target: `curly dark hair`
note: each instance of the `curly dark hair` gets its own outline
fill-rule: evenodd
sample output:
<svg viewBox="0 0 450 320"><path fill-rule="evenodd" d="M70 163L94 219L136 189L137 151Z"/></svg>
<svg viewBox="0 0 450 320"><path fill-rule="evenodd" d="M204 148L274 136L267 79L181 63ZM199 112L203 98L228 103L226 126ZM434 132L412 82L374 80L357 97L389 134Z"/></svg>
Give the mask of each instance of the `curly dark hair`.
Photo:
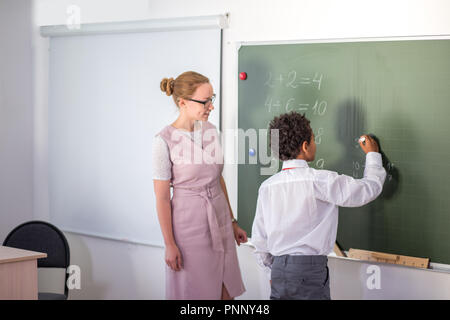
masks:
<svg viewBox="0 0 450 320"><path fill-rule="evenodd" d="M278 158L283 161L294 159L298 156L301 147L304 141L310 143L313 131L310 126L310 121L303 115L294 111L288 113L282 114L276 117L270 122L269 129L279 129L279 151Z"/></svg>

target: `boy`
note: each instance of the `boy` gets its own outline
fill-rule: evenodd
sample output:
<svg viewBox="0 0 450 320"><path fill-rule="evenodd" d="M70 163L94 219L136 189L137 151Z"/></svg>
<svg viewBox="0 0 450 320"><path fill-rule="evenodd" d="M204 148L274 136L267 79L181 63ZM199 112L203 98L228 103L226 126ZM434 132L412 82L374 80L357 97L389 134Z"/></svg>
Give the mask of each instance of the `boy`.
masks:
<svg viewBox="0 0 450 320"><path fill-rule="evenodd" d="M336 240L338 216L338 206L351 207L363 206L373 200L381 193L386 174L376 141L368 135L362 136L359 143L366 156L366 163L363 179L357 179L331 171L310 169L306 163L314 160L316 149L313 132L306 117L294 111L274 118L270 124L270 129L279 129L279 158L283 161L282 170L264 181L259 188L256 212L253 224L251 241L255 245L258 263L262 266L271 270L271 299L330 299L329 276L327 264L327 255L332 252Z"/></svg>

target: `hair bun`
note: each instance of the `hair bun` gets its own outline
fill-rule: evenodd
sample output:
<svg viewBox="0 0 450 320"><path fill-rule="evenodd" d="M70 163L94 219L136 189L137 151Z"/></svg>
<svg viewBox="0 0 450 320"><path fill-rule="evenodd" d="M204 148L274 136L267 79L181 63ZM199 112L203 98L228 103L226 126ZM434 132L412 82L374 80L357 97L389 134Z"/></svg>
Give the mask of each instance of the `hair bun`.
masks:
<svg viewBox="0 0 450 320"><path fill-rule="evenodd" d="M174 84L175 80L172 78L165 78L161 81L160 86L160 88L162 92L165 92L167 96L171 96L173 94Z"/></svg>

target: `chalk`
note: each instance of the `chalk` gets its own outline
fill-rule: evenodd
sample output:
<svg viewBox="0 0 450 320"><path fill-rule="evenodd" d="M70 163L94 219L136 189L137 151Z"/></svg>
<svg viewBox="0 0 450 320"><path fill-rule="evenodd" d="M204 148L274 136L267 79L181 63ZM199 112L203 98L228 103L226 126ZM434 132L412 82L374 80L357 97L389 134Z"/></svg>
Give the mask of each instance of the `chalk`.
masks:
<svg viewBox="0 0 450 320"><path fill-rule="evenodd" d="M359 142L360 142L364 143L366 139L365 137L361 137L359 140Z"/></svg>

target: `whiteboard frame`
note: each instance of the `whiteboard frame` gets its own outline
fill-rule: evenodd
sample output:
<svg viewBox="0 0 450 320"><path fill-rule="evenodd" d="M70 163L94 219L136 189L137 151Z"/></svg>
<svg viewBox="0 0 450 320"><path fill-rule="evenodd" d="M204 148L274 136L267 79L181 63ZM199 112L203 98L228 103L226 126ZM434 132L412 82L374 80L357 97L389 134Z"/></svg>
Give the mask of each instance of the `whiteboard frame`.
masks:
<svg viewBox="0 0 450 320"><path fill-rule="evenodd" d="M235 44L237 58L239 58L239 51L242 46L278 45L301 44L328 43L339 43L362 42L394 41L423 40L450 40L450 34L442 34L438 35L422 35L400 36L359 37L355 38L334 38L310 39L288 40L256 41L236 41ZM411 267L409 268L417 269L423 271L430 271L450 274L450 264L435 263L430 261L429 268L427 269L423 269ZM370 263L363 260L359 260L347 257L341 257L330 255L328 257L351 261L358 261L364 263ZM237 138L235 141L235 155L238 156L239 148ZM251 238L248 238L248 242L244 244L249 247L255 249L254 245L251 242ZM239 95L237 90L236 99L236 104L239 109L239 103L238 99ZM239 63L236 63L236 74L239 74ZM237 115L236 120L236 126L238 128L239 118ZM236 188L236 200L238 195L238 188ZM375 264L379 264L384 265L384 263L372 262ZM236 179L238 179L238 174L236 169ZM406 267L393 264L393 266Z"/></svg>
<svg viewBox="0 0 450 320"><path fill-rule="evenodd" d="M40 32L41 36L48 37L87 35L102 34L112 34L146 32L160 32L165 31L188 30L211 29L222 29L228 27L227 15L213 15L209 16L188 17L174 18L154 19L130 21L96 23L82 23L78 26L62 25L58 25L40 26Z"/></svg>
<svg viewBox="0 0 450 320"><path fill-rule="evenodd" d="M64 232L85 236L93 237L96 238L100 239L117 241L129 243L129 244L142 245L146 246L163 248L166 246L156 243L146 242L141 240L130 238L120 238L107 235L101 233L97 233L87 232L69 228L63 227L65 228L59 228Z"/></svg>

